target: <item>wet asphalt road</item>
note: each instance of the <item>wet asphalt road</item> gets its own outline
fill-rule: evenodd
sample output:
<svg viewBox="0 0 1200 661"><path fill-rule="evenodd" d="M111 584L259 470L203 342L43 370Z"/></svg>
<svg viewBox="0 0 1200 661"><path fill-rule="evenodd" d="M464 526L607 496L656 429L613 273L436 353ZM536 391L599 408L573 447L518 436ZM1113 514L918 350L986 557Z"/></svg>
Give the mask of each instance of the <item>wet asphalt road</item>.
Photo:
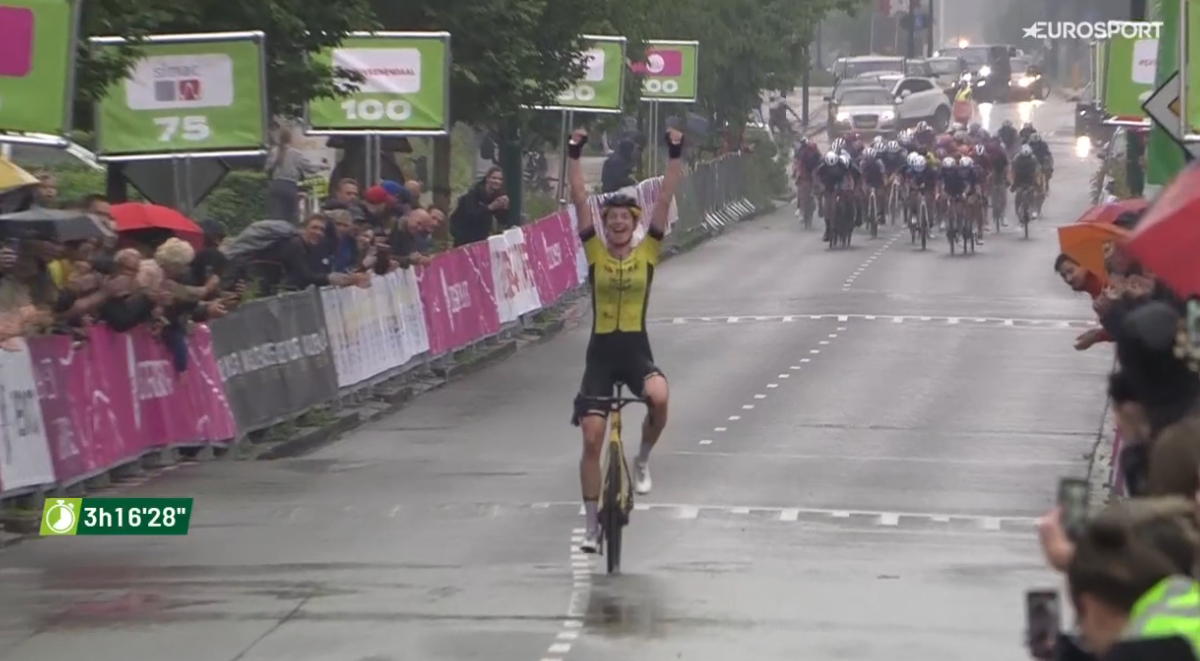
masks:
<svg viewBox="0 0 1200 661"><path fill-rule="evenodd" d="M642 499L626 536L624 575L613 579L572 551L579 527L576 431L566 424L587 338L585 315L573 331L439 392L306 458L269 462L188 465L125 493L129 495L191 495L197 499L192 533L182 538L66 538L22 543L0 553L0 660L353 661L721 660L735 658L993 660L1021 658L1022 590L1054 583L1039 561L1031 520L1050 507L1058 476L1080 474L1101 414L1103 380L1111 357L1103 348L1079 355L1070 346L1091 316L1088 303L1066 291L1051 270L1057 243L1053 228L1082 213L1091 166L1070 153L1070 108L1055 103L1036 110L1035 120L1050 136L1059 166L1052 198L1028 242L1009 229L971 257L949 257L944 241L922 254L891 229L874 241L856 236L851 251L830 253L784 209L667 263L655 284L652 339L673 391L672 421L654 459L655 493Z"/></svg>

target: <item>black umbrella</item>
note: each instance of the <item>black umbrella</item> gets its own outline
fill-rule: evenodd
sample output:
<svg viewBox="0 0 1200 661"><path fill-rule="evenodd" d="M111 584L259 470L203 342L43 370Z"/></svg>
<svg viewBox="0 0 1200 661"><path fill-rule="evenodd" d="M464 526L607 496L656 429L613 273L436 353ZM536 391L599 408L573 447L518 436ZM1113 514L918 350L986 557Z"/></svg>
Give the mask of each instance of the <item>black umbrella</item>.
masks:
<svg viewBox="0 0 1200 661"><path fill-rule="evenodd" d="M86 212L78 210L59 210L36 207L28 210L10 214L0 215L0 236L11 238L32 238L64 242L106 238L104 233Z"/></svg>

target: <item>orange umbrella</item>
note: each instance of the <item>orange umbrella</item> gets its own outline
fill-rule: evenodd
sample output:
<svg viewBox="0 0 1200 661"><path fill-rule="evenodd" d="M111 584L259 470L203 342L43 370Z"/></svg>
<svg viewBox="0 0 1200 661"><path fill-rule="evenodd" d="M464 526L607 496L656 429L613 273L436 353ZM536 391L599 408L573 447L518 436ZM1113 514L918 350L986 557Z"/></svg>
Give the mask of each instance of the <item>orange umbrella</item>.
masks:
<svg viewBox="0 0 1200 661"><path fill-rule="evenodd" d="M1123 244L1130 234L1115 225L1097 222L1085 222L1059 227L1058 231L1061 251L1090 272L1101 278L1107 278L1105 263L1106 247L1115 244Z"/></svg>
<svg viewBox="0 0 1200 661"><path fill-rule="evenodd" d="M1149 201L1142 198L1132 198L1116 202L1098 205L1087 210L1076 222L1081 223L1088 223L1092 222L1108 224L1113 224L1120 215L1126 212L1141 212L1148 207Z"/></svg>

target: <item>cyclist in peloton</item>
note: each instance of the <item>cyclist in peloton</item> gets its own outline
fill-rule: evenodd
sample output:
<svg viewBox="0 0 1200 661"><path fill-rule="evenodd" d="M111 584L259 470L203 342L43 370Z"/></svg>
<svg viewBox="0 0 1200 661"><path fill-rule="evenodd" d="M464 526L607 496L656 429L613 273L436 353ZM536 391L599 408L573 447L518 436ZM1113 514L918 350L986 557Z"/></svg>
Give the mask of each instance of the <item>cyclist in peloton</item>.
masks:
<svg viewBox="0 0 1200 661"><path fill-rule="evenodd" d="M588 279L592 294L593 322L579 395L575 399L572 422L581 427L584 442L580 466L580 480L586 518L586 534L580 550L591 553L598 552L598 503L601 485L600 463L606 428L607 408L590 402L588 398L611 398L616 382L624 383L634 395L647 401L648 411L642 429L641 446L635 462L635 489L640 495L649 493L652 485L648 464L650 452L667 422L668 386L664 373L655 365L646 328L646 319L650 290L668 222L668 212L682 174L683 133L671 128L666 134L669 162L659 201L653 209L644 239L635 245L633 235L642 213L635 198L620 192L601 201L600 212L603 236L597 232L588 199L589 193L579 160L588 135L582 128L573 132L568 147L570 192L578 220L578 228L588 264Z"/></svg>
<svg viewBox="0 0 1200 661"><path fill-rule="evenodd" d="M942 189L949 201L963 199L976 189L977 182L975 180L973 164L969 158L963 157L957 161L950 156L942 160L941 177ZM976 237L976 243L981 245L980 237Z"/></svg>
<svg viewBox="0 0 1200 661"><path fill-rule="evenodd" d="M1023 189L1031 190L1036 187L1040 166L1032 148L1028 145L1023 145L1013 159L1011 165L1011 182L1010 191L1015 193ZM1031 209L1031 218L1036 219L1039 215L1037 209Z"/></svg>
<svg viewBox="0 0 1200 661"><path fill-rule="evenodd" d="M1032 134L1037 133L1037 130L1031 122L1026 122L1019 131L1018 135L1022 143L1028 142L1029 139Z"/></svg>
<svg viewBox="0 0 1200 661"><path fill-rule="evenodd" d="M814 173L821 163L822 155L819 147L815 142L805 137L801 137L795 150L793 169L794 176L798 191L806 184L812 184ZM801 213L800 208L804 202L797 194L797 205L796 216L800 217Z"/></svg>
<svg viewBox="0 0 1200 661"><path fill-rule="evenodd" d="M1044 194L1048 195L1050 191L1050 182L1053 173L1054 163L1048 144L1044 141L1039 133L1034 132L1029 135L1028 143L1038 161L1042 171L1043 176Z"/></svg>
<svg viewBox="0 0 1200 661"><path fill-rule="evenodd" d="M997 191L998 196L1007 196L1006 190L1009 183L1008 178L1009 158L999 138L992 137L986 140L984 144L980 145L983 149L983 158L985 157L989 172L988 179L992 188ZM1006 217L1001 217L1001 227L1007 227ZM1007 198L1002 201L1002 208Z"/></svg>
<svg viewBox="0 0 1200 661"><path fill-rule="evenodd" d="M833 210L828 208L828 202L831 194L842 188L849 179L849 168L844 165L838 153L831 150L824 155L822 163L818 166L814 173L814 178L820 188L820 197L822 208L822 214L825 224L825 233L823 241L829 241L830 220Z"/></svg>
<svg viewBox="0 0 1200 661"><path fill-rule="evenodd" d="M997 136L1000 140L1004 148L1010 153L1014 152L1019 146L1021 138L1011 120L1004 120L1001 127L997 130Z"/></svg>
<svg viewBox="0 0 1200 661"><path fill-rule="evenodd" d="M914 152L908 156L907 162L901 171L900 176L908 191L913 192L925 197L928 210L931 215L934 209L933 196L936 192L938 183L938 175L936 169L930 165L929 160L921 154ZM918 222L919 198L911 195L906 201L907 220L910 226ZM934 219L930 215L930 231L933 231Z"/></svg>
<svg viewBox="0 0 1200 661"><path fill-rule="evenodd" d="M885 207L887 203L886 190L887 179L885 166L878 153L874 147L866 147L859 162L859 168L864 186L864 193L862 209L864 219L869 205L868 198L870 191L874 190L876 198L876 223L880 225L884 224Z"/></svg>

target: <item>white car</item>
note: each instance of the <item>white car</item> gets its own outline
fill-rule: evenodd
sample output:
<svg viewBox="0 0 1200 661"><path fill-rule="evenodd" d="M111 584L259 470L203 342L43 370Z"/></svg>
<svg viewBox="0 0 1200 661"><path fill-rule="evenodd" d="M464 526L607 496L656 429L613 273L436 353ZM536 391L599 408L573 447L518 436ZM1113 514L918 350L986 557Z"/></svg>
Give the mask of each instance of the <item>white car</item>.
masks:
<svg viewBox="0 0 1200 661"><path fill-rule="evenodd" d="M932 78L911 76L906 76L897 80L892 90L898 117L898 123L902 128L912 126L921 121L927 121L936 131L944 131L949 127L951 119L951 105L946 93Z"/></svg>
<svg viewBox="0 0 1200 661"><path fill-rule="evenodd" d="M827 133L831 140L844 134L853 133L867 136L882 135L886 137L893 137L898 133L896 108L890 87L872 85L847 88L829 101L829 116L827 122Z"/></svg>

